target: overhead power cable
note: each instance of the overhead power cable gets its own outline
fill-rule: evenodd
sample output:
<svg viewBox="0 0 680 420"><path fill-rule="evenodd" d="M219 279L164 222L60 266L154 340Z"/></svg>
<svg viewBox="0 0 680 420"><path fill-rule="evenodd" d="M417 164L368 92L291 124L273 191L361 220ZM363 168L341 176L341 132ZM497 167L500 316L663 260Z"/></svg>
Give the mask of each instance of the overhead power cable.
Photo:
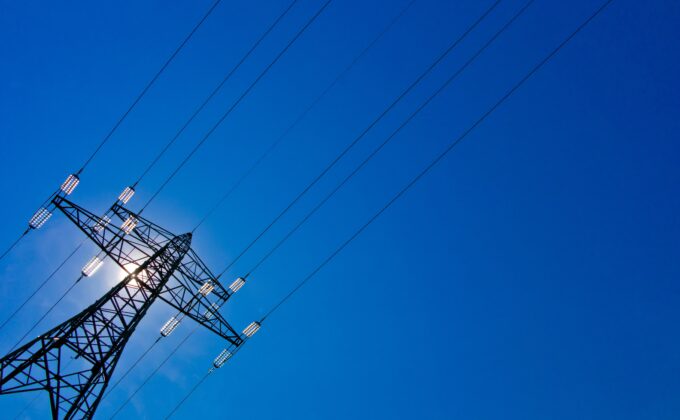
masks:
<svg viewBox="0 0 680 420"><path fill-rule="evenodd" d="M222 0L216 0L210 7L200 20L183 40L157 72L142 90L128 108L121 116L95 149L76 174L80 175L100 150L109 140L125 119L144 96L178 54L184 47L221 1Z"/></svg>
<svg viewBox="0 0 680 420"><path fill-rule="evenodd" d="M337 85L365 54L387 33L415 2L417 0L411 0L389 23L336 77L310 104L284 131L275 141L271 143L264 153L260 155L242 175L231 185L214 205L199 221L192 230L193 233L201 226L248 177L270 154L294 129L325 96Z"/></svg>
<svg viewBox="0 0 680 420"><path fill-rule="evenodd" d="M303 119L311 110L353 67L394 25L417 0L411 0L367 46L355 57L322 92L296 119L269 148L265 154L261 155L251 167L239 179L227 192L220 200L201 220L194 228L192 232L196 230L216 209L228 196L255 168L261 161L265 159L267 154L273 150L276 146L287 134L291 132L296 125L300 123ZM106 392L105 399L117 386L142 360L158 342L158 339L151 344L133 364L129 367L112 387Z"/></svg>
<svg viewBox="0 0 680 420"><path fill-rule="evenodd" d="M196 145L184 159L166 179L141 209L139 212L140 215L146 208L172 179L191 158L205 142L257 84L300 37L327 7L333 0L327 0L286 45L275 57L261 72L242 94L238 98L226 111ZM134 366L125 373L126 376ZM151 347L155 346L154 342ZM149 349L144 354L148 353ZM122 408L121 406L118 411Z"/></svg>
<svg viewBox="0 0 680 420"><path fill-rule="evenodd" d="M229 71L204 100L194 111L184 124L180 128L177 132L157 155L147 166L132 186L134 187L141 181L182 134L197 116L222 88L224 85L250 56L261 43L281 21L299 0L293 0L278 16L261 35L245 54Z"/></svg>
<svg viewBox="0 0 680 420"><path fill-rule="evenodd" d="M135 361L124 373L106 392L103 396L102 400L112 393L112 392L121 382L141 361L161 340L162 336L158 336L153 342Z"/></svg>
<svg viewBox="0 0 680 420"><path fill-rule="evenodd" d="M205 13L200 20L185 37L182 41L136 97L130 105L103 138L75 174L77 176L81 175L94 158L102 148L110 139L127 117L155 83L169 65L219 4L222 0L216 0ZM24 231L19 237L0 257L0 261L26 236L31 229L29 228ZM49 203L52 199L59 192L59 188L42 204Z"/></svg>
<svg viewBox="0 0 680 420"><path fill-rule="evenodd" d="M456 39L404 90L355 138L308 184L303 188L293 200L276 215L270 223L251 240L241 252L219 273L218 278L225 273L264 235L322 178L381 120L416 86L458 45L497 7L501 0L497 0Z"/></svg>
<svg viewBox="0 0 680 420"><path fill-rule="evenodd" d="M248 87L207 132L184 159L180 163L175 169L165 180L139 211L140 215L146 208L157 196L182 168L200 148L205 142L257 84L289 49L325 9L330 4L332 0L327 0L277 55L263 70Z"/></svg>
<svg viewBox="0 0 680 420"><path fill-rule="evenodd" d="M398 100L402 98L419 82L457 45L497 6L501 2L498 0L488 9L459 37L439 56L437 58L405 91L403 91L391 105L362 133L361 136L365 135L370 129L374 125L389 111L390 107L394 107L398 101ZM217 276L219 277L224 274L229 267L223 271ZM332 164L338 161L343 156L339 156ZM176 350L184 343L179 343L175 349ZM314 182L318 181L323 175L320 175ZM354 142L354 143L358 142L361 137L358 137ZM135 392L136 394L141 389L141 385ZM290 204L289 209L294 203L294 202ZM348 147L344 153L346 153L349 149ZM326 172L331 168L327 167ZM149 378L143 382L148 382ZM311 188L311 184L307 189ZM168 360L166 359L163 364ZM120 411L121 407L117 412Z"/></svg>
<svg viewBox="0 0 680 420"><path fill-rule="evenodd" d="M256 270L281 246L301 227L333 196L370 161L389 143L436 97L448 87L455 80L489 47L495 42L498 37L502 34L527 10L534 0L529 0L464 63L422 103L380 144L338 184L283 237L266 253L254 264L244 277L247 278Z"/></svg>
<svg viewBox="0 0 680 420"><path fill-rule="evenodd" d="M176 168L167 178L142 208L139 212L141 214L144 210L155 198L172 179L191 158L212 134L248 94L255 86L268 72L290 48L328 6L333 0L327 0L286 45L264 69L248 87L218 120ZM120 407L117 413L123 407Z"/></svg>
<svg viewBox="0 0 680 420"><path fill-rule="evenodd" d="M40 397L42 397L43 396L38 393L22 408L22 410L12 419L15 420L25 419L24 413L26 413L37 401Z"/></svg>
<svg viewBox="0 0 680 420"><path fill-rule="evenodd" d="M171 411L168 415L163 418L166 420L171 418L177 411L191 396L209 376L214 370L209 370L200 378L183 398L179 402Z"/></svg>
<svg viewBox="0 0 680 420"><path fill-rule="evenodd" d="M62 294L48 309L39 319L35 321L32 325L14 345L9 352L11 352L20 346L23 341L47 316L66 296L78 283L82 277L82 276L72 284Z"/></svg>
<svg viewBox="0 0 680 420"><path fill-rule="evenodd" d="M256 240L260 237L289 209L294 205L297 200L313 186L335 163L341 159L344 154L348 152L351 147L355 144L385 115L397 104L399 100L405 96L450 52L483 20L499 4L501 0L497 0L457 38L430 64L426 70L417 77L414 82L407 87L368 127L331 163L310 185L290 203L288 207L260 234ZM221 272L217 277L221 277L228 269L231 265ZM246 250L239 255L243 255L247 250Z"/></svg>
<svg viewBox="0 0 680 420"><path fill-rule="evenodd" d="M16 247L21 240L29 233L30 229L31 228L28 228L4 251L0 257L0 261L5 258L5 257L10 251Z"/></svg>
<svg viewBox="0 0 680 420"><path fill-rule="evenodd" d="M385 211L444 158L453 149L512 95L532 76L557 54L560 50L610 4L614 1L607 0L584 21L565 39L543 59L538 63L464 132L450 143L442 152L408 183L344 242L336 249L286 295L264 315L259 324L261 324L278 309L357 237ZM171 416L179 409L207 378L212 371L208 371L189 391L172 410L167 418Z"/></svg>
<svg viewBox="0 0 680 420"><path fill-rule="evenodd" d="M2 330L32 298L51 280L54 276L74 255L83 245L84 241L77 245L76 247L55 270L51 272L49 276L22 302L12 313L7 319L0 324L0 330Z"/></svg>
<svg viewBox="0 0 680 420"><path fill-rule="evenodd" d="M614 0L607 0L584 21L556 47L538 63L468 128L461 135L456 138L441 152L420 172L413 178L381 208L313 270L286 295L264 315L260 323L264 321L279 308L315 275L368 227L393 204L400 198L445 157L464 139L509 98L530 78L548 62L573 38L610 4Z"/></svg>
<svg viewBox="0 0 680 420"><path fill-rule="evenodd" d="M116 410L109 419L115 418L125 406L150 380L160 369L177 351L198 329L201 324L197 324L192 331L183 338L164 359L144 380L133 392Z"/></svg>
<svg viewBox="0 0 680 420"><path fill-rule="evenodd" d="M153 167L167 151L196 117L218 92L252 53L271 32L291 9L296 4L298 0L293 0L278 16L249 49L236 65L232 67L221 81L195 110L175 135L149 164L133 184L133 188L137 186ZM54 272L52 272L30 296L26 298L12 315L0 325L0 330L24 307L29 300L51 280L54 276L70 259L83 244L81 243L64 259ZM27 230L24 235L29 231Z"/></svg>

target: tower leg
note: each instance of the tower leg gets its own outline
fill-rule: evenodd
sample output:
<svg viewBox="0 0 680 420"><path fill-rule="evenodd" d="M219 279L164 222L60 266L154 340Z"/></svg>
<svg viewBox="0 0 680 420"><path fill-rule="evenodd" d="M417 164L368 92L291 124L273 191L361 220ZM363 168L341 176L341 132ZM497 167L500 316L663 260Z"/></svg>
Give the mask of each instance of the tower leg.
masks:
<svg viewBox="0 0 680 420"><path fill-rule="evenodd" d="M41 390L48 391L53 419L91 418L101 398L126 343L141 320L190 247L191 233L176 237L92 305L70 319L32 340L0 359L0 394L5 394Z"/></svg>

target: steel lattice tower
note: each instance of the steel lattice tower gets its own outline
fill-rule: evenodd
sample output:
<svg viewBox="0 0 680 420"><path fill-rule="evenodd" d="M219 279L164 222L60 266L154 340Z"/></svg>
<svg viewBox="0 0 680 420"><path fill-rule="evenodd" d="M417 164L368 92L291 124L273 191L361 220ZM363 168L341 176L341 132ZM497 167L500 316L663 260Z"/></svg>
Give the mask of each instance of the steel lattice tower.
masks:
<svg viewBox="0 0 680 420"><path fill-rule="evenodd" d="M64 197L58 196L51 201L104 252L129 274L107 293L86 309L0 359L0 394L43 390L48 391L53 419L91 418L96 410L126 343L153 302L158 298L228 341L235 349L243 343L243 339L220 314L218 309L235 291L224 288L191 248L191 234L175 235L119 205L112 207L113 214L122 221L121 227L115 227L109 218L101 218L69 201Z"/></svg>

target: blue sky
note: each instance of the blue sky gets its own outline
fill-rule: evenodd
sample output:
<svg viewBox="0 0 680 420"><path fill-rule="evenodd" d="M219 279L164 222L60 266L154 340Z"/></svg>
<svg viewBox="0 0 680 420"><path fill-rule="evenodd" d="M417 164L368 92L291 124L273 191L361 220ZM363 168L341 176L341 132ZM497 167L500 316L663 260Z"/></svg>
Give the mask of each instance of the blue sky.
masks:
<svg viewBox="0 0 680 420"><path fill-rule="evenodd" d="M674 419L680 415L680 340L675 332L678 321L680 229L678 187L680 68L676 45L680 7L676 2L617 0L451 154L275 314L234 359L210 377L177 414L178 418L317 419L375 418ZM0 244L10 244L43 199L77 168L211 3L200 2L2 2L0 58L0 177L7 204L1 208ZM223 311L238 330L262 315L597 7L596 1L558 2L537 1L502 37L257 271ZM306 184L492 2L417 0L399 22L348 74L194 236L193 245L214 271L220 271ZM144 213L177 234L189 231L227 188L408 2L403 0L335 1L276 65ZM172 136L195 107L281 11L287 1L237 2L224 0L87 169L72 199L95 212L102 212ZM245 272L523 4L506 0L227 274L228 281ZM203 134L323 2L301 0L142 183L129 207L138 209ZM64 217L55 216L41 231L31 233L0 265L0 319L4 319L83 237ZM204 372L225 344L205 330L195 335L121 413L128 418L162 418ZM0 334L0 352L5 352L72 282L94 249L90 244ZM98 275L81 283L38 328L43 331L83 309L122 277L110 263ZM187 322L165 340L100 407L98 418L106 418L193 327ZM119 374L153 341L172 310L158 301L133 337L118 367ZM14 416L34 397L23 395L0 397L0 409ZM41 419L49 412L44 395L27 413Z"/></svg>

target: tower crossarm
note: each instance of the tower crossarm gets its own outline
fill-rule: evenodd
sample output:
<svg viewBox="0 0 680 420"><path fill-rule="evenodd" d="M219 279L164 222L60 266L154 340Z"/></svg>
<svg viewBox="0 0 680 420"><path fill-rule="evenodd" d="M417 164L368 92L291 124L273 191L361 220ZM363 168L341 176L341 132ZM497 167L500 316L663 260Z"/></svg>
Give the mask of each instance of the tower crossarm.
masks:
<svg viewBox="0 0 680 420"><path fill-rule="evenodd" d="M230 298L233 293L231 289L224 287L193 249L190 249L175 272L160 294L160 299L164 301L177 310L231 343L238 346L242 341L240 334L229 324L219 312L219 308ZM126 236L145 243L151 249L157 249L163 246L174 234L160 226L120 205L116 204L112 208L113 213L120 223L133 218L137 223L135 228Z"/></svg>
<svg viewBox="0 0 680 420"><path fill-rule="evenodd" d="M177 271L182 273L186 279L186 284L190 290L198 289L207 282L211 282L211 294L217 297L217 300L223 303L234 293L228 288L224 287L193 249L190 248ZM116 203L112 208L113 214L122 222L132 219L136 220L137 224L134 230L128 235L133 237L138 241L144 242L148 246L153 249L159 249L173 237L173 233L141 216Z"/></svg>
<svg viewBox="0 0 680 420"><path fill-rule="evenodd" d="M137 213L133 212L120 204L116 202L110 209L113 215L119 222L123 223L127 220L136 220L135 228L130 233L137 238L153 248L158 249L174 238L175 234L144 217Z"/></svg>
<svg viewBox="0 0 680 420"><path fill-rule="evenodd" d="M222 286L209 271L204 271L197 266L197 261L191 258L189 251L171 279L161 293L160 298L179 311L233 344L238 345L242 342L240 335L222 316L219 311L220 308L232 294L225 293L226 298L222 298L215 290Z"/></svg>
<svg viewBox="0 0 680 420"><path fill-rule="evenodd" d="M110 220L98 216L63 197L58 196L53 199L53 204L61 211L93 242L125 271L131 273L162 247L151 247L143 240L126 234L124 229L113 225Z"/></svg>
<svg viewBox="0 0 680 420"><path fill-rule="evenodd" d="M62 197L55 197L54 204L98 246L123 269L130 273L144 261L168 244L175 236L171 232L117 204L112 207L113 213L118 220L105 220L72 202ZM160 292L159 298L174 308L224 339L235 345L239 345L242 341L240 336L219 312L219 308L229 299L233 292L229 289L224 287L195 252L189 248L178 266ZM129 228L126 232L123 227Z"/></svg>

